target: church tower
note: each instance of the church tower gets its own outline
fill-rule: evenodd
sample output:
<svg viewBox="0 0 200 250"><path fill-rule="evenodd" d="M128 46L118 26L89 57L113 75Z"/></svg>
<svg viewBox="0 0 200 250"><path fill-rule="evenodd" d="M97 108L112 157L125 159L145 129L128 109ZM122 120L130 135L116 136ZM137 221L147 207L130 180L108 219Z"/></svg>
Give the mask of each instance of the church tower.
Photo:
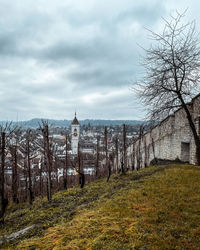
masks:
<svg viewBox="0 0 200 250"><path fill-rule="evenodd" d="M76 112L75 115L73 122L72 120L71 129L71 144L72 154L78 154L78 146L80 135L80 125L76 117Z"/></svg>

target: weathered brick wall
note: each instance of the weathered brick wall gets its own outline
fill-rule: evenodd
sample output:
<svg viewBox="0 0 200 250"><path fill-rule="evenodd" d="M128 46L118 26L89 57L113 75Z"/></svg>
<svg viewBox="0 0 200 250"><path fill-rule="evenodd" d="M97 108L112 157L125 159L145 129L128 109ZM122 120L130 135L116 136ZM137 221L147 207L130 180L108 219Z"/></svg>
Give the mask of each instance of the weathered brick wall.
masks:
<svg viewBox="0 0 200 250"><path fill-rule="evenodd" d="M196 160L196 156L195 155L196 149L193 136L187 120L185 112L183 109L178 109L174 114L169 116L158 125L149 132L143 135L141 139L137 139L132 145L128 147L127 152L128 163L129 167L134 166L135 168L140 167L145 167L145 165L149 165L152 160L156 158L159 159L172 160L179 159L183 161L187 161L192 164L195 164ZM192 115L196 127L200 134L200 95L197 95L188 106Z"/></svg>

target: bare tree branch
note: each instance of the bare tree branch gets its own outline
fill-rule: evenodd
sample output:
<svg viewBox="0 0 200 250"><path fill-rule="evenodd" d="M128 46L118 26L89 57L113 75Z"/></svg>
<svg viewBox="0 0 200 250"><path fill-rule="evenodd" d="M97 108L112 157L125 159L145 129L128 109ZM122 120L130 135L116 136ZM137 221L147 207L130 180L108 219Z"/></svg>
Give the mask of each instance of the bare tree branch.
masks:
<svg viewBox="0 0 200 250"><path fill-rule="evenodd" d="M175 111L180 108L184 109L195 141L197 152L196 151L197 162L200 166L200 140L191 114L187 104L197 93L200 89L200 43L198 35L195 28L195 20L187 23L183 23L182 20L186 12L185 10L182 14L177 12L175 16L171 16L169 20L163 19L165 24L163 31L159 33L149 30L153 43L149 49L145 49L145 56L142 64L145 70L145 75L138 85L137 83L138 90L137 92L141 101L148 107L148 118L155 120L162 120Z"/></svg>

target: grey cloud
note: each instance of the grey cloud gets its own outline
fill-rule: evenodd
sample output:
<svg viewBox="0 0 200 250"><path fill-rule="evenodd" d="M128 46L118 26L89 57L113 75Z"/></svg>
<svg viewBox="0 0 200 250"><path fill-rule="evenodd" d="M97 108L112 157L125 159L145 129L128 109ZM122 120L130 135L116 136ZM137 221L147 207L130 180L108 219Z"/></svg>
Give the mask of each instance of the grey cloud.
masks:
<svg viewBox="0 0 200 250"><path fill-rule="evenodd" d="M89 61L102 60L113 59L117 58L117 54L119 54L118 52L114 50L113 45L110 41L105 38L105 40L94 39L90 41L84 42L80 41L64 42L60 42L53 45L42 51L41 52L42 57L46 59L57 60L66 60L85 61L83 62ZM112 38L109 39L112 40Z"/></svg>
<svg viewBox="0 0 200 250"><path fill-rule="evenodd" d="M0 107L1 115L0 120L7 119L16 119L16 112L22 120L37 117L65 119L70 119L76 108L80 118L121 118L134 119L143 113L132 92L128 90L131 84L142 70L139 64L139 55L142 51L137 44L147 47L150 43L146 38L147 33L143 27L160 28L161 16L169 14L172 8L181 5L177 2L175 6L171 0L163 2L158 0L134 1L130 0L90 1L34 0L6 1L0 0L0 59ZM192 0L191 4L194 12L196 4ZM86 98L91 98L92 105ZM121 89L122 93L114 94ZM96 94L99 99L93 100ZM167 2L171 2L168 8Z"/></svg>
<svg viewBox="0 0 200 250"><path fill-rule="evenodd" d="M149 1L150 2L143 3L145 2L140 2L138 6L135 7L121 13L117 16L116 20L119 22L127 20L135 20L137 21L143 25L151 25L157 21L161 19L159 18L164 15L166 12L166 8L164 4L164 2L160 1L159 2L157 1L153 3Z"/></svg>
<svg viewBox="0 0 200 250"><path fill-rule="evenodd" d="M16 44L17 46L17 42L14 37L14 34L12 33L2 34L1 32L0 37L0 55L3 56L11 56L16 53L17 49Z"/></svg>
<svg viewBox="0 0 200 250"><path fill-rule="evenodd" d="M116 87L118 86L129 85L131 81L133 81L134 77L134 73L137 73L130 67L124 67L120 68L113 65L112 69L105 70L105 68L98 68L94 70L87 69L74 72L73 71L70 75L69 73L69 79L70 79L74 82L81 87L80 84L82 84L82 88L84 88L87 86L94 89L100 86L102 87L109 88L113 86Z"/></svg>

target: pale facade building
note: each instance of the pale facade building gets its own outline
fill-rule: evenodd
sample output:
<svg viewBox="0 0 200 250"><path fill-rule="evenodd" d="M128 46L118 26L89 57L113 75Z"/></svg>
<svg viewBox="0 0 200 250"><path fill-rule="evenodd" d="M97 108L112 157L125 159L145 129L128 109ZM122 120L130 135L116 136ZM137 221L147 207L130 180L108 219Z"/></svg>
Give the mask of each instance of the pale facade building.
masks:
<svg viewBox="0 0 200 250"><path fill-rule="evenodd" d="M188 122L185 111L181 107L173 114L169 116L159 124L150 131L146 133L135 141L134 143L127 148L127 156L128 164L129 168L133 168L144 167L150 164L154 159L167 160L171 161L178 160L192 164L196 164L196 147L193 135ZM200 136L200 94L193 98L191 102L187 104L192 116L198 135Z"/></svg>

